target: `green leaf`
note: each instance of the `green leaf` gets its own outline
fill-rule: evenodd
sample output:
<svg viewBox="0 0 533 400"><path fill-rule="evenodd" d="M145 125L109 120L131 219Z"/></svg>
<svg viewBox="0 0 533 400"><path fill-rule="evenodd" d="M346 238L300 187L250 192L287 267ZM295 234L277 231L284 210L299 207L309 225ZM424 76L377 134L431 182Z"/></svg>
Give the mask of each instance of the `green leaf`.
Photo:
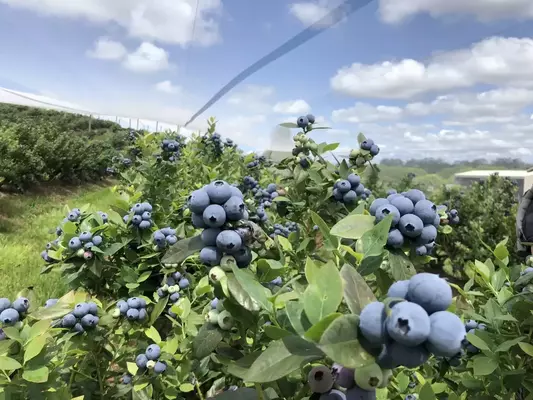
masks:
<svg viewBox="0 0 533 400"><path fill-rule="evenodd" d="M412 263L403 252L399 251L397 252L389 251L388 256L389 263L392 276L395 281L402 280L407 280L417 273Z"/></svg>
<svg viewBox="0 0 533 400"><path fill-rule="evenodd" d="M153 325L157 319L162 314L166 307L168 302L168 296L163 297L159 299L159 300L155 305L150 315L150 325Z"/></svg>
<svg viewBox="0 0 533 400"><path fill-rule="evenodd" d="M481 338L472 333L467 333L467 340L473 345L481 350L490 350L490 349L486 342Z"/></svg>
<svg viewBox="0 0 533 400"><path fill-rule="evenodd" d="M223 339L223 335L221 331L216 327L210 324L205 324L199 331L192 344L193 348L193 354L195 358L200 359L206 357L212 353Z"/></svg>
<svg viewBox="0 0 533 400"><path fill-rule="evenodd" d="M315 324L330 314L336 312L342 300L342 280L336 265L332 262L329 262L321 266L316 275L314 283L309 284L303 295L304 310L311 323Z"/></svg>
<svg viewBox="0 0 533 400"><path fill-rule="evenodd" d="M335 320L343 315L339 313L335 313L329 315L308 329L304 336L308 339L315 342L319 342L324 332L331 324Z"/></svg>
<svg viewBox="0 0 533 400"><path fill-rule="evenodd" d="M197 235L197 236L190 238L178 241L175 245L171 246L163 258L162 261L163 264L179 264L185 260L185 259L199 251L203 248L203 243L201 239L201 235Z"/></svg>
<svg viewBox="0 0 533 400"><path fill-rule="evenodd" d="M46 344L47 339L47 335L41 335L31 340L25 349L24 354L24 364L35 357L40 354Z"/></svg>
<svg viewBox="0 0 533 400"><path fill-rule="evenodd" d="M475 260L474 266L476 271L480 274L485 281L488 282L490 281L491 272L488 266L485 264L477 260Z"/></svg>
<svg viewBox="0 0 533 400"><path fill-rule="evenodd" d="M506 352L511 348L526 338L525 336L521 336L521 337L506 341L500 344L495 350L495 352Z"/></svg>
<svg viewBox="0 0 533 400"><path fill-rule="evenodd" d="M273 309L272 303L268 299L271 295L270 291L258 282L254 275L248 270L238 268L235 264L231 267L235 277L243 289L247 292L249 296L263 307L263 309L271 313Z"/></svg>
<svg viewBox="0 0 533 400"><path fill-rule="evenodd" d="M375 219L373 216L360 214L351 214L341 220L334 225L331 230L331 234L342 238L355 239L360 239L366 232L371 230L374 226Z"/></svg>
<svg viewBox="0 0 533 400"><path fill-rule="evenodd" d="M103 256L110 256L115 254L120 250L125 247L128 243L129 242L126 242L122 243L114 243L103 252Z"/></svg>
<svg viewBox="0 0 533 400"><path fill-rule="evenodd" d="M326 223L319 215L312 211L310 211L313 222L318 226L320 231L322 235L327 248L331 250L337 249L339 245L339 241L336 237L332 236L332 233Z"/></svg>
<svg viewBox="0 0 533 400"><path fill-rule="evenodd" d="M51 325L51 321L49 320L40 320L32 325L29 332L28 339L29 340L31 340L36 337L43 334L44 333L50 329Z"/></svg>
<svg viewBox="0 0 533 400"><path fill-rule="evenodd" d="M136 375L138 371L138 367L137 367L136 363L130 362L126 362L128 372L132 375L134 376Z"/></svg>
<svg viewBox="0 0 533 400"><path fill-rule="evenodd" d="M152 273L152 271L146 271L142 273L137 280L137 283L141 283L145 281L149 278Z"/></svg>
<svg viewBox="0 0 533 400"><path fill-rule="evenodd" d="M271 339L274 340L282 339L281 338L292 335L292 333L284 329L271 325L268 325L264 327L265 334Z"/></svg>
<svg viewBox="0 0 533 400"><path fill-rule="evenodd" d="M410 378L406 375L404 371L401 371L396 377L396 382L397 382L400 393L402 393L406 391L410 382Z"/></svg>
<svg viewBox="0 0 533 400"><path fill-rule="evenodd" d="M6 356L0 356L0 370L8 371L17 369L22 368L22 365L17 361L16 360Z"/></svg>
<svg viewBox="0 0 533 400"><path fill-rule="evenodd" d="M497 361L487 357L479 356L473 359L473 367L474 375L479 376L483 376L492 374L496 370L498 366Z"/></svg>
<svg viewBox="0 0 533 400"><path fill-rule="evenodd" d="M340 272L342 278L344 298L348 307L353 314L360 314L361 310L369 303L376 301L376 297L366 282L354 268L348 264L345 264L342 268Z"/></svg>
<svg viewBox="0 0 533 400"><path fill-rule="evenodd" d="M370 230L364 233L360 239L362 244L363 252L365 257L377 256L383 254L383 249L387 242L389 232L392 221L392 216L388 216L381 221Z"/></svg>
<svg viewBox="0 0 533 400"><path fill-rule="evenodd" d="M257 400L259 397L256 389L243 387L238 389L235 391L225 391L221 393L214 397L215 400Z"/></svg>
<svg viewBox="0 0 533 400"><path fill-rule="evenodd" d="M339 174L342 179L347 179L348 175L352 172L351 171L345 159L343 159L340 164L339 167Z"/></svg>
<svg viewBox="0 0 533 400"><path fill-rule="evenodd" d="M175 354L178 349L179 345L178 337L176 336L172 336L171 338L167 338L167 339L163 347L163 351L170 354Z"/></svg>
<svg viewBox="0 0 533 400"><path fill-rule="evenodd" d="M428 381L426 384L424 384L420 391L419 398L419 400L436 400L436 397L431 385Z"/></svg>
<svg viewBox="0 0 533 400"><path fill-rule="evenodd" d="M52 320L60 318L72 311L72 304L61 301L50 307L39 309L31 314L31 318L38 320Z"/></svg>
<svg viewBox="0 0 533 400"><path fill-rule="evenodd" d="M299 301L290 301L286 303L286 310L287 316L293 328L298 334L303 336L307 330L311 327L311 324L304 313L303 304Z"/></svg>
<svg viewBox="0 0 533 400"><path fill-rule="evenodd" d="M192 392L194 390L194 386L192 384L188 383L184 383L180 385L179 388L180 391L186 393Z"/></svg>
<svg viewBox="0 0 533 400"><path fill-rule="evenodd" d="M340 144L341 143L328 143L330 144L326 144L323 148L323 152L332 151L336 150ZM320 129L330 129L327 127L314 127L313 130Z"/></svg>
<svg viewBox="0 0 533 400"><path fill-rule="evenodd" d="M249 311L260 311L261 307L246 291L241 285L237 279L233 274L227 274L226 277L227 281L227 285L233 299L244 308Z"/></svg>
<svg viewBox="0 0 533 400"><path fill-rule="evenodd" d="M22 375L23 379L30 382L37 383L44 383L48 381L49 374L49 370L46 366L42 366L35 369L25 369Z"/></svg>
<svg viewBox="0 0 533 400"><path fill-rule="evenodd" d="M145 335L153 341L154 343L159 344L161 341L161 337L159 333L155 327L151 326L145 330Z"/></svg>
<svg viewBox="0 0 533 400"><path fill-rule="evenodd" d="M275 198L271 201L276 202L285 202L290 203L290 199L284 196L279 196Z"/></svg>
<svg viewBox="0 0 533 400"><path fill-rule="evenodd" d="M334 320L321 337L319 348L330 358L336 362L346 367L355 369L374 362L374 357L367 353L360 344L357 337L358 333L359 317L354 315L344 315Z"/></svg>
<svg viewBox="0 0 533 400"><path fill-rule="evenodd" d="M279 126L287 128L298 128L298 125L295 123L291 122L288 122L284 123L280 123Z"/></svg>
<svg viewBox="0 0 533 400"><path fill-rule="evenodd" d="M521 349L527 354L532 357L533 357L533 345L523 342L519 342L521 343L518 343Z"/></svg>
<svg viewBox="0 0 533 400"><path fill-rule="evenodd" d="M249 369L245 381L260 383L272 382L288 375L299 368L305 362L322 358L323 354L316 346L296 336L289 336L277 341L271 342L267 348L254 362Z"/></svg>

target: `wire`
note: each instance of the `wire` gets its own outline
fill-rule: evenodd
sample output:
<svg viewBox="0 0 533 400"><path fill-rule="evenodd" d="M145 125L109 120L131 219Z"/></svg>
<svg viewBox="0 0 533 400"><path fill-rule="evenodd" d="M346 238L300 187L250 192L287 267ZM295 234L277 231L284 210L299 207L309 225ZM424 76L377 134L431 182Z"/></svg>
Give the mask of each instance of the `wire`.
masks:
<svg viewBox="0 0 533 400"><path fill-rule="evenodd" d="M329 28L333 24L328 24L332 17L339 16L345 17L373 1L374 0L346 0L340 5L332 10L326 15L280 46L248 67L231 80L221 89L185 123L184 127L186 127L232 89L244 80L253 74L284 55L300 46Z"/></svg>

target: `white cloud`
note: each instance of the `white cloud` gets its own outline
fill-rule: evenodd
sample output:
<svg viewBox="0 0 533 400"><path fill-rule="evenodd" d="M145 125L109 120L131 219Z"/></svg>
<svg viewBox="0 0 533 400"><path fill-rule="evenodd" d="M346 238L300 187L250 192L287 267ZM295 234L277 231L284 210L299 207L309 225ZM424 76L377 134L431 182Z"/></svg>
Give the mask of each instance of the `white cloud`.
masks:
<svg viewBox="0 0 533 400"><path fill-rule="evenodd" d="M106 60L119 60L123 58L127 53L127 49L120 42L114 41L108 38L102 37L97 40L94 45L94 48L88 51L87 54L89 57L94 58Z"/></svg>
<svg viewBox="0 0 533 400"><path fill-rule="evenodd" d="M273 110L275 113L286 114L306 114L310 112L311 108L309 104L303 99L297 99L299 100L294 100L279 102L274 105Z"/></svg>
<svg viewBox="0 0 533 400"><path fill-rule="evenodd" d="M229 105L234 106L242 110L243 108L249 111L257 113L268 113L272 107L270 103L272 97L275 93L275 89L270 86L252 85L250 84L245 86L239 91L233 93L228 97L226 101Z"/></svg>
<svg viewBox="0 0 533 400"><path fill-rule="evenodd" d="M166 93L177 93L181 91L181 87L173 84L170 80L166 80L161 82L160 82L155 85L155 89L158 91Z"/></svg>
<svg viewBox="0 0 533 400"><path fill-rule="evenodd" d="M300 2L291 4L289 10L301 23L307 26L314 24L316 28L329 27L341 21L346 16L344 9L334 10L340 3L338 0L316 0L314 1Z"/></svg>
<svg viewBox="0 0 533 400"><path fill-rule="evenodd" d="M217 17L221 14L222 0L75 0L66 1L58 0L0 0L0 3L4 3L16 8L28 9L46 15L85 19L95 23L118 25L126 30L130 36L146 40L177 44L184 46L192 42L207 46L219 41L219 28ZM195 24L195 13L198 17ZM195 29L193 38L193 24Z"/></svg>
<svg viewBox="0 0 533 400"><path fill-rule="evenodd" d="M352 123L371 122L386 120L395 120L401 118L404 112L402 108L393 106L387 106L381 105L375 106L365 103L357 102L353 107L335 110L332 113L332 119L336 122L348 122Z"/></svg>
<svg viewBox="0 0 533 400"><path fill-rule="evenodd" d="M169 60L169 55L167 51L152 44L144 41L135 51L127 55L123 63L124 67L133 71L145 73L155 72L167 69L170 67Z"/></svg>
<svg viewBox="0 0 533 400"><path fill-rule="evenodd" d="M485 21L494 20L508 17L512 18L527 19L533 18L533 3L529 0L472 0L470 1L458 0L380 0L380 13L384 21L391 23L397 23L402 21L411 16L421 13L427 13L434 17L439 17L452 14L465 14L474 16Z"/></svg>
<svg viewBox="0 0 533 400"><path fill-rule="evenodd" d="M436 54L426 63L411 59L392 61L368 65L357 63L341 68L331 80L331 86L335 91L357 97L403 99L430 92L469 87L479 84L497 85L502 84L530 85L533 78L533 71L530 67L533 63L533 38L514 38L492 37L475 44L470 48Z"/></svg>

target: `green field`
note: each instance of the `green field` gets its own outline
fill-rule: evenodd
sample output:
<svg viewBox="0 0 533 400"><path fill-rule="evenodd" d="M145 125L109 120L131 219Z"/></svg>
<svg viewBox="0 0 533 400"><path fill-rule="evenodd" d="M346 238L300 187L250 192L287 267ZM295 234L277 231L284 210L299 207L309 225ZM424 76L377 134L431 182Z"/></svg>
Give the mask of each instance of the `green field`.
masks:
<svg viewBox="0 0 533 400"><path fill-rule="evenodd" d="M113 196L111 187L107 184L69 188L61 187L50 187L37 193L21 195L10 195L0 194L0 259L0 285L2 297L14 297L20 290L29 286L34 286L34 293L40 303L51 297L59 296L65 293L65 288L57 274L40 275L40 271L44 263L40 257L46 243L55 239L55 227L64 217L65 203L72 208L90 203L95 210L107 209Z"/></svg>

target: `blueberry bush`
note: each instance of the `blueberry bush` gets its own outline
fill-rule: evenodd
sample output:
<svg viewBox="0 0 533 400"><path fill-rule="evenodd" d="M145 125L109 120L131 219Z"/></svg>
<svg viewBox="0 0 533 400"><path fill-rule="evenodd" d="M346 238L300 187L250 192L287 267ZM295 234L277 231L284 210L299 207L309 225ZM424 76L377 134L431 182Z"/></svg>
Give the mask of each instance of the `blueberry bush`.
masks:
<svg viewBox="0 0 533 400"><path fill-rule="evenodd" d="M129 143L109 167L118 181L114 190L117 197L109 210L93 210L89 204L66 210L64 221L51 221L51 239L41 254L44 273L54 273L71 287L63 297L40 302L24 290L14 299L0 299L0 395L7 399L250 399L327 400L414 399L524 399L533 397L531 326L533 294L533 262L523 265L511 258L504 238L465 266L466 283L460 286L424 269L448 248L440 244L464 222L462 205L433 203L431 193L413 187L393 189L380 198L365 186L364 175L379 152L378 144L361 134L348 160L332 163L326 157L338 144L316 143L307 134L320 128L311 114L281 125L296 130L292 155L277 164L253 154L246 155L231 141L216 133L216 120L210 119L207 133L184 140L175 133L131 134Z"/></svg>

